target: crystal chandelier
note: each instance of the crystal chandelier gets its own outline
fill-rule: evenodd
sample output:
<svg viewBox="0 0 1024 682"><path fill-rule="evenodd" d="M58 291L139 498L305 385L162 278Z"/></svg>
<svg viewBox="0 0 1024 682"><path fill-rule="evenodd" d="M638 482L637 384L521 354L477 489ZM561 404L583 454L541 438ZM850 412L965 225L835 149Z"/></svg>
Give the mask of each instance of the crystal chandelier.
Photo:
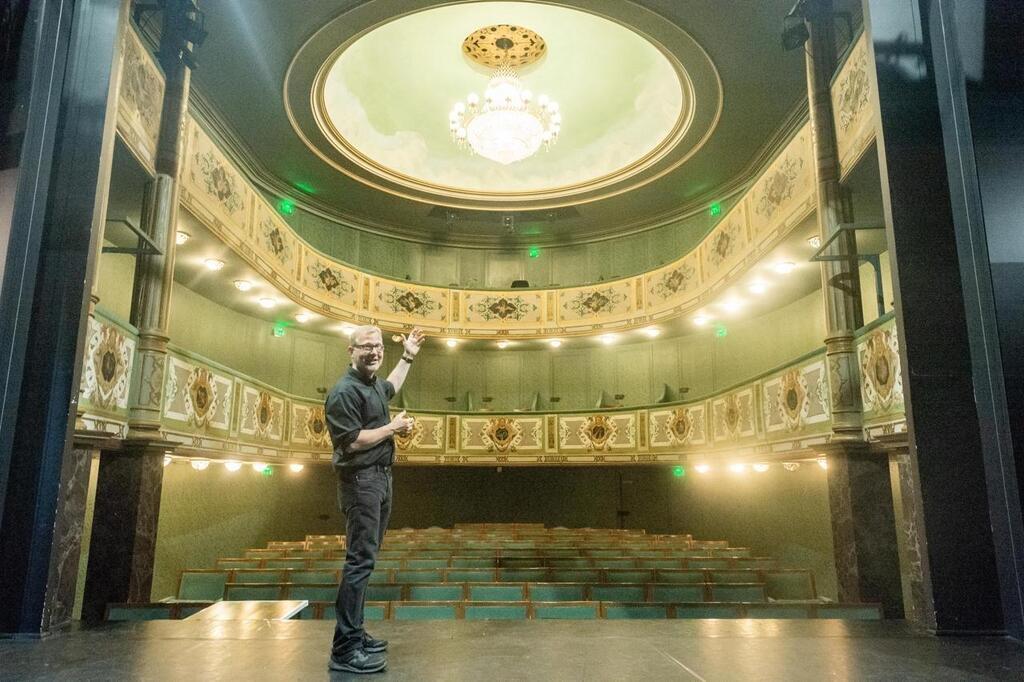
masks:
<svg viewBox="0 0 1024 682"><path fill-rule="evenodd" d="M456 102L449 115L449 127L453 141L461 147L467 146L476 154L505 165L530 157L542 147L550 147L557 139L561 126L561 116L558 103L543 95L535 97L522 84L514 68L533 63L543 56L546 48L543 39L531 30L506 24L481 28L463 41L463 52L473 61L495 69L482 98L473 92L464 101Z"/></svg>

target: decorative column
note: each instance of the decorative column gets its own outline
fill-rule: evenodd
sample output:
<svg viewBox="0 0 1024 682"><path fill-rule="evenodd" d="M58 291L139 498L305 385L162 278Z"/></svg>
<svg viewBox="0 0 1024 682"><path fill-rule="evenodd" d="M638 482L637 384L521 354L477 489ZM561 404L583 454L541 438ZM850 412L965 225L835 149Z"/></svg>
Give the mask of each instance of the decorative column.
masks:
<svg viewBox="0 0 1024 682"><path fill-rule="evenodd" d="M191 75L183 57L192 47L185 37L196 13L193 0L169 0L164 4L159 60L165 75L165 89L155 167L156 175L144 189L141 227L164 252L160 253L142 252L137 256L130 321L139 330L137 351L129 394L128 434L120 450L103 453L99 466L96 501L82 616L87 621L102 620L108 602L149 602L152 583L164 457L174 451L175 444L166 440L161 429L164 379L168 344L167 327L173 276L177 216L179 157Z"/></svg>
<svg viewBox="0 0 1024 682"><path fill-rule="evenodd" d="M881 602L886 617L902 617L903 609L893 507L887 458L871 450L865 442L862 419L861 380L856 353L855 332L863 324L856 244L853 233L839 228L852 222L851 203L840 183L840 166L831 95L831 80L836 69L833 0L809 0L803 7L809 38L805 46L809 105L818 192L817 216L822 243L831 244L830 255L841 258L822 262L822 284L826 316L826 357L829 377L832 430L829 444L824 450L828 460L828 484L839 601L846 602Z"/></svg>

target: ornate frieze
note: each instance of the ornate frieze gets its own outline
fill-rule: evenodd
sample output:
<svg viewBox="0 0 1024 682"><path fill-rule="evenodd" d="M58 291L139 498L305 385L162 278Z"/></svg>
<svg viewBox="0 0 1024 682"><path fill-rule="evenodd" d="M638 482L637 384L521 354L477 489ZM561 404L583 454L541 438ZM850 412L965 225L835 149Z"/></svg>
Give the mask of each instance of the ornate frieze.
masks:
<svg viewBox="0 0 1024 682"><path fill-rule="evenodd" d="M835 79L832 88L832 104L835 126L837 147L842 173L850 170L875 138L877 130L877 119L872 101L875 96L872 76L873 64L869 58L869 48L865 34L861 34Z"/></svg>
<svg viewBox="0 0 1024 682"><path fill-rule="evenodd" d="M130 29L124 31L121 55L121 64L117 116L117 131L129 148L150 172L154 172L154 165L158 141L165 86L163 73L134 30Z"/></svg>

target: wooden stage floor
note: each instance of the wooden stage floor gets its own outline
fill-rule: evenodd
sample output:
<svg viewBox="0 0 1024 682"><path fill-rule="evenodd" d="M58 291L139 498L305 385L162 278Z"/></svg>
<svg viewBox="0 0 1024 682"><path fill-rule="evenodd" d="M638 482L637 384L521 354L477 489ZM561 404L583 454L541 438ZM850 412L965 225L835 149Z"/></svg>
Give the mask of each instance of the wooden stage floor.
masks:
<svg viewBox="0 0 1024 682"><path fill-rule="evenodd" d="M386 621L372 624L372 635L391 640L388 671L373 675L328 674L326 662L333 621L159 621L113 624L91 629L79 629L42 640L0 640L0 680L296 680L321 679L420 680L819 680L911 680L1024 679L1024 644L1001 638L939 638L915 633L898 622L746 620L659 621L528 621L508 622L436 621L428 622Z"/></svg>

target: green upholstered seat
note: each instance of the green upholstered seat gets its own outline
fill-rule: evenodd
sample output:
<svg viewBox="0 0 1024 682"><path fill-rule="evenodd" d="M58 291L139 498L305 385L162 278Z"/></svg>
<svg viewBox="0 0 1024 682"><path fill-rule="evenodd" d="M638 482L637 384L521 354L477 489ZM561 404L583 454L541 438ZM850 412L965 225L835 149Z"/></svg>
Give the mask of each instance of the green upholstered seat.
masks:
<svg viewBox="0 0 1024 682"><path fill-rule="evenodd" d="M396 570L395 573L394 581L398 583L419 583L442 582L444 570L436 569L426 569Z"/></svg>
<svg viewBox="0 0 1024 682"><path fill-rule="evenodd" d="M668 606L652 604L617 604L613 603L604 605L605 618L610 619L663 619L668 617Z"/></svg>
<svg viewBox="0 0 1024 682"><path fill-rule="evenodd" d="M637 566L641 568L674 568L678 569L682 567L681 560L676 558L637 558Z"/></svg>
<svg viewBox="0 0 1024 682"><path fill-rule="evenodd" d="M333 558L331 559L314 559L309 562L311 570L339 570L343 568L345 562L345 558ZM378 568L380 562L375 564Z"/></svg>
<svg viewBox="0 0 1024 682"><path fill-rule="evenodd" d="M730 560L726 558L689 558L687 561L687 567L691 569L724 569L729 568Z"/></svg>
<svg viewBox="0 0 1024 682"><path fill-rule="evenodd" d="M592 563L595 567L607 569L622 569L635 568L637 565L635 558L627 557L620 557L616 558L595 558Z"/></svg>
<svg viewBox="0 0 1024 682"><path fill-rule="evenodd" d="M569 583L528 583L528 590L529 600L536 602L583 601L585 597L586 584L580 583L573 584Z"/></svg>
<svg viewBox="0 0 1024 682"><path fill-rule="evenodd" d="M528 617L528 604L467 604L464 609L464 616L466 620L522 620Z"/></svg>
<svg viewBox="0 0 1024 682"><path fill-rule="evenodd" d="M601 570L595 569L558 569L552 568L549 572L548 582L582 582L595 583L600 581Z"/></svg>
<svg viewBox="0 0 1024 682"><path fill-rule="evenodd" d="M806 570L781 570L777 571L764 571L764 578L768 597L777 600L813 600L817 598L816 590L811 572Z"/></svg>
<svg viewBox="0 0 1024 682"><path fill-rule="evenodd" d="M285 556L285 550L249 549L244 552L245 558L255 558L259 559L278 558Z"/></svg>
<svg viewBox="0 0 1024 682"><path fill-rule="evenodd" d="M556 619L589 620L599 618L599 605L594 602L579 603L553 604L548 603L534 604L534 619Z"/></svg>
<svg viewBox="0 0 1024 682"><path fill-rule="evenodd" d="M444 584L442 585L409 585L407 601L459 601L464 599L464 589L462 584Z"/></svg>
<svg viewBox="0 0 1024 682"><path fill-rule="evenodd" d="M304 569L307 565L307 560L302 558L269 558L264 561L264 567L269 569L274 568Z"/></svg>
<svg viewBox="0 0 1024 682"><path fill-rule="evenodd" d="M397 601L402 599L403 585L397 584L376 584L370 583L366 589L366 599L369 601Z"/></svg>
<svg viewBox="0 0 1024 682"><path fill-rule="evenodd" d="M337 586L321 585L313 585L291 584L286 591L286 598L294 600L307 600L311 602L319 601L332 602L336 599L338 589Z"/></svg>
<svg viewBox="0 0 1024 682"><path fill-rule="evenodd" d="M261 601L281 599L282 588L282 584L251 585L237 584L226 584L224 588L224 599L228 601L241 601L256 600Z"/></svg>
<svg viewBox="0 0 1024 682"><path fill-rule="evenodd" d="M440 558L411 558L406 560L405 565L405 569L425 569L446 568L448 565L448 560Z"/></svg>
<svg viewBox="0 0 1024 682"><path fill-rule="evenodd" d="M710 582L717 583L755 583L762 582L760 572L756 570L746 569L717 569L708 572Z"/></svg>
<svg viewBox="0 0 1024 682"><path fill-rule="evenodd" d="M650 569L608 569L604 572L608 583L645 583L654 581L654 570Z"/></svg>
<svg viewBox="0 0 1024 682"><path fill-rule="evenodd" d="M392 582L391 578L392 578L393 571L386 569L383 570L379 569L375 569L371 574L369 580L370 584L379 584Z"/></svg>
<svg viewBox="0 0 1024 682"><path fill-rule="evenodd" d="M245 568L252 569L259 568L261 563L261 559L229 558L216 559L215 566L219 569L241 569Z"/></svg>
<svg viewBox="0 0 1024 682"><path fill-rule="evenodd" d="M764 584L735 584L711 583L711 601L718 602L762 602L767 601Z"/></svg>
<svg viewBox="0 0 1024 682"><path fill-rule="evenodd" d="M645 601L645 585L599 584L591 585L591 599L595 601L636 602L641 602Z"/></svg>
<svg viewBox="0 0 1024 682"><path fill-rule="evenodd" d="M705 601L705 589L703 584L651 584L650 602L701 602Z"/></svg>
<svg viewBox="0 0 1024 682"><path fill-rule="evenodd" d="M498 581L503 582L541 582L547 580L550 569L542 568L503 568L498 570Z"/></svg>
<svg viewBox="0 0 1024 682"><path fill-rule="evenodd" d="M109 604L106 611L106 621L135 621L164 620L172 618L172 604L164 603L149 603L145 604Z"/></svg>
<svg viewBox="0 0 1024 682"><path fill-rule="evenodd" d="M456 604L436 604L427 603L419 604L402 602L392 604L392 617L396 620L454 620L456 616Z"/></svg>
<svg viewBox="0 0 1024 682"><path fill-rule="evenodd" d="M241 569L235 571L231 583L278 583L287 581L283 577L286 572L280 569Z"/></svg>
<svg viewBox="0 0 1024 682"><path fill-rule="evenodd" d="M229 575L227 571L182 571L180 579L177 600L213 601L220 600L223 596L225 586Z"/></svg>
<svg viewBox="0 0 1024 682"><path fill-rule="evenodd" d="M480 557L470 557L462 556L462 557L452 557L450 564L452 568L473 569L483 569L494 568L497 564L496 558Z"/></svg>
<svg viewBox="0 0 1024 682"><path fill-rule="evenodd" d="M676 619L696 618L707 619L739 618L744 614L741 606L734 604L676 604L675 609Z"/></svg>
<svg viewBox="0 0 1024 682"><path fill-rule="evenodd" d="M468 599L472 601L521 601L525 599L525 588L524 584L508 584L468 584Z"/></svg>
<svg viewBox="0 0 1024 682"><path fill-rule="evenodd" d="M544 566L548 560L542 557L502 557L499 561L500 568L534 568Z"/></svg>
<svg viewBox="0 0 1024 682"><path fill-rule="evenodd" d="M547 565L553 568L565 569L568 568L592 568L599 564L604 565L598 560L587 557L563 557L559 558L551 558L547 559Z"/></svg>
<svg viewBox="0 0 1024 682"><path fill-rule="evenodd" d="M706 580L705 572L699 570L683 569L656 569L655 580L660 583L704 583Z"/></svg>
<svg viewBox="0 0 1024 682"><path fill-rule="evenodd" d="M492 569L454 569L448 569L445 573L445 578L446 582L496 582L496 570Z"/></svg>

